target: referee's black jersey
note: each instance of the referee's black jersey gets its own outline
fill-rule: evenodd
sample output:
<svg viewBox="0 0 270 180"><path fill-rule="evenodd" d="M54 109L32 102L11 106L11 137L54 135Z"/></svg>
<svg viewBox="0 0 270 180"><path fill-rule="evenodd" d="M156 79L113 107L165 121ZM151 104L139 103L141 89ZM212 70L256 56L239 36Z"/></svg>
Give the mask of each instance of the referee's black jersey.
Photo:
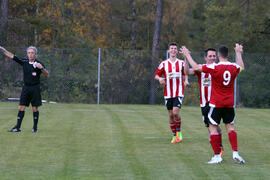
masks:
<svg viewBox="0 0 270 180"><path fill-rule="evenodd" d="M34 62L40 63L43 67L44 68L45 68L44 64L41 62L35 59L36 60L32 63L27 59L23 59L18 57L14 55L13 60L17 62L18 63L23 66L24 85L28 86L32 86L40 84L40 74L42 73L40 69L36 67L34 67Z"/></svg>

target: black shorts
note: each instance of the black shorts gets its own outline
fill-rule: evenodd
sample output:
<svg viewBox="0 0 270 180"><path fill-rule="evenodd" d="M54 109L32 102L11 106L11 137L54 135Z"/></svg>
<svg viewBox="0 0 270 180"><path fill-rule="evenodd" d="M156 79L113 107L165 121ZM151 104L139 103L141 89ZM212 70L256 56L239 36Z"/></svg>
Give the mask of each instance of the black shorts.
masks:
<svg viewBox="0 0 270 180"><path fill-rule="evenodd" d="M202 116L203 122L204 122L206 127L209 127L209 121L208 114L210 110L209 103L210 102L206 103L207 104L203 107L201 107Z"/></svg>
<svg viewBox="0 0 270 180"><path fill-rule="evenodd" d="M165 99L165 104L167 108L167 110L172 110L174 106L175 107L181 108L183 97L175 97L173 98L169 98Z"/></svg>
<svg viewBox="0 0 270 180"><path fill-rule="evenodd" d="M210 107L210 110L208 115L209 121L210 124L215 125L219 125L222 117L223 120L223 123L228 124L233 124L235 119L235 113L234 108L220 108Z"/></svg>
<svg viewBox="0 0 270 180"><path fill-rule="evenodd" d="M42 105L40 89L40 85L35 85L33 86L23 86L20 98L20 103L19 105L27 106L28 107L31 101L31 105L34 106L40 106Z"/></svg>

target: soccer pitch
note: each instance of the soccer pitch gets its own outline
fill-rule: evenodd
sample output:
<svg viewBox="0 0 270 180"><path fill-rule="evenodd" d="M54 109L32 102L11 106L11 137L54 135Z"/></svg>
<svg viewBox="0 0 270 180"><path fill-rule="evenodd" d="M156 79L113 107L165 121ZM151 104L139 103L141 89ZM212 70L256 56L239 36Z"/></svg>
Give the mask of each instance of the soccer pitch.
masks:
<svg viewBox="0 0 270 180"><path fill-rule="evenodd" d="M246 160L246 164L242 165L234 163L227 134L223 125L224 160L222 164L214 165L206 165L213 153L208 140L208 133L202 122L199 107L188 107L184 105L180 112L182 117L183 142L179 144L170 144L171 136L168 121L167 109L161 105L99 105L77 104L44 104L40 109L39 133L35 134L31 133L32 125L32 108L27 108L22 127L22 133L10 133L6 132L16 123L17 103L0 102L1 117L0 147L0 179L25 179L30 180L47 179L66 180L81 179L85 180L92 179L198 179L253 179L270 179L270 128L269 109L236 109L236 129L238 133L238 142L240 155Z"/></svg>

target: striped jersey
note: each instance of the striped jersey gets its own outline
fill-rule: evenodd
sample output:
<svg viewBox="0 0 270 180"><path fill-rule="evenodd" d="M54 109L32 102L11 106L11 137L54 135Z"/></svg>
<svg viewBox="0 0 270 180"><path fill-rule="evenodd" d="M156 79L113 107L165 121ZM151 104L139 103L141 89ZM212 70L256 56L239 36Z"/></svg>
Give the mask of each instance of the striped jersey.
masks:
<svg viewBox="0 0 270 180"><path fill-rule="evenodd" d="M200 103L201 107L204 107L209 101L210 103L211 89L211 75L208 73L201 72L197 71L195 71L196 76L197 74L199 86L200 92Z"/></svg>
<svg viewBox="0 0 270 180"><path fill-rule="evenodd" d="M212 86L210 102L210 106L214 107L223 108L232 108L235 106L234 101L234 81L237 75L239 74L240 70L240 66L235 63L227 62L219 62L218 64L204 65L202 67L202 72L206 73L210 73L212 82Z"/></svg>
<svg viewBox="0 0 270 180"><path fill-rule="evenodd" d="M183 84L184 69L185 62L183 60L177 59L173 62L169 59L162 61L158 67L156 73L160 78L163 74L164 75L165 81L164 93L164 97L165 99L169 98L180 97L184 97L184 82Z"/></svg>

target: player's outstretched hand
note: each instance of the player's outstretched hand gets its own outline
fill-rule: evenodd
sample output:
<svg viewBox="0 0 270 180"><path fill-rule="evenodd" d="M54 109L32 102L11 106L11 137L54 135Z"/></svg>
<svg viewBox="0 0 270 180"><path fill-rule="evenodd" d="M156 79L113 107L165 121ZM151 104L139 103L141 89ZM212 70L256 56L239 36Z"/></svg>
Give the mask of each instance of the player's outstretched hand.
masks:
<svg viewBox="0 0 270 180"><path fill-rule="evenodd" d="M237 43L236 42L235 48L234 48L236 53L242 53L243 51L243 46Z"/></svg>
<svg viewBox="0 0 270 180"><path fill-rule="evenodd" d="M179 53L183 54L186 58L187 55L190 55L190 51L184 46L182 46L179 51Z"/></svg>

